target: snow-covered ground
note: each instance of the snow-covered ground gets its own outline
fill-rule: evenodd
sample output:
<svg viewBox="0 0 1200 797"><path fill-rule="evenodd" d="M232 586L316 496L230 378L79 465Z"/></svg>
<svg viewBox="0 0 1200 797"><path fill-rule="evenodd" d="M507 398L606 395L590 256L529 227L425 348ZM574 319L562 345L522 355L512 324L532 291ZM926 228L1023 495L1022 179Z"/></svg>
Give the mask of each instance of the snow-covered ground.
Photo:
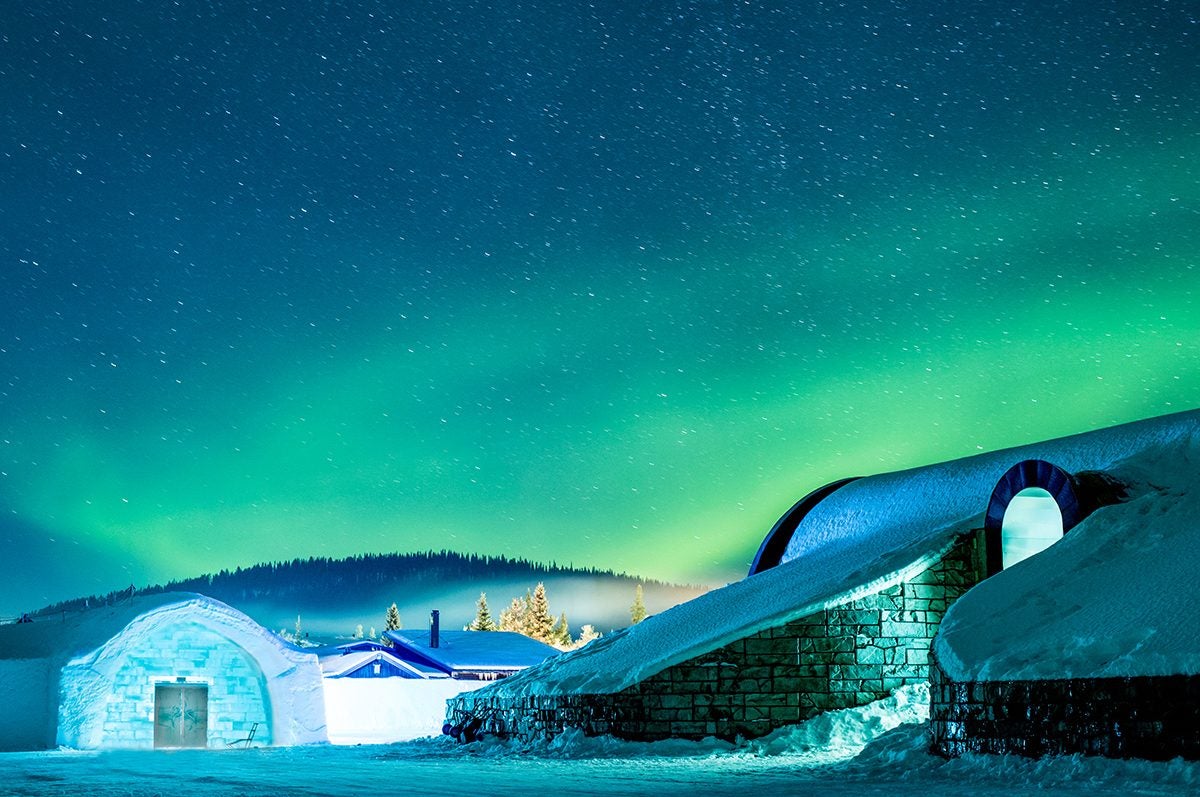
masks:
<svg viewBox="0 0 1200 797"><path fill-rule="evenodd" d="M324 680L326 731L330 743L342 745L385 743L400 740L416 739L438 733L444 721L447 699L484 686L489 682L446 679L431 680L390 677L386 678L328 678Z"/></svg>
<svg viewBox="0 0 1200 797"><path fill-rule="evenodd" d="M863 708L831 713L751 743L669 741L646 744L565 734L552 743L533 746L487 740L462 747L444 737L385 746L260 748L250 750L0 753L0 793L7 795L87 795L91 797L145 797L170 794L198 797L376 794L399 795L675 795L818 794L829 797L888 793L889 797L929 797L933 794L1016 796L1035 792L1050 795L1175 795L1200 793L1200 763L1150 763L1064 757L1036 761L1011 757L971 756L946 762L926 753L925 696L920 689L911 689Z"/></svg>

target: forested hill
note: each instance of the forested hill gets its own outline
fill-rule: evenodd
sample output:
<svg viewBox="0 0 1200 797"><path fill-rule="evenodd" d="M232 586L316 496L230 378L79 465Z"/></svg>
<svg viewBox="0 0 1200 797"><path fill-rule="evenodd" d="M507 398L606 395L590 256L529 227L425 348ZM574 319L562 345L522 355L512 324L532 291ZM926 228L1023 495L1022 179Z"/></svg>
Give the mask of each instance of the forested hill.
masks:
<svg viewBox="0 0 1200 797"><path fill-rule="evenodd" d="M277 599L316 592L331 597L348 592L359 594L399 582L412 586L459 581L492 580L511 577L537 580L560 576L594 577L646 581L621 573L593 568L579 569L554 563L546 564L502 556L484 556L443 550L414 553L370 554L340 559L319 558L295 559L289 562L262 564L174 582L145 589L140 592L184 591L197 592L229 602L244 600Z"/></svg>
<svg viewBox="0 0 1200 797"><path fill-rule="evenodd" d="M636 583L644 584L649 595L684 592L689 596L705 590L697 587L683 587L606 570L540 563L514 558L461 553L443 550L414 553L368 554L339 559L321 557L261 564L120 592L65 601L41 610L38 615L74 610L134 595L172 591L201 593L240 608L266 604L312 611L317 607L323 612L352 609L385 599L405 601L403 596L434 593L452 585L461 585L476 597L481 589L521 583L531 586L539 581L623 585L620 599ZM508 600L505 593L493 599Z"/></svg>

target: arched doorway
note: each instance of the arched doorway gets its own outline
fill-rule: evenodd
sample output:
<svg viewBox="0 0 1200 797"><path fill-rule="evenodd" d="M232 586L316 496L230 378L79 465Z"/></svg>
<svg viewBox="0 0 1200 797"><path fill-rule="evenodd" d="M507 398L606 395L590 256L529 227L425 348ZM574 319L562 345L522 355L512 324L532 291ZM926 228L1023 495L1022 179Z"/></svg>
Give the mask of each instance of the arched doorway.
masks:
<svg viewBox="0 0 1200 797"><path fill-rule="evenodd" d="M1063 515L1053 496L1045 488L1031 487L1023 490L1012 498L1003 514L1001 530L1001 568L1005 569L1046 549L1064 536Z"/></svg>
<svg viewBox="0 0 1200 797"><path fill-rule="evenodd" d="M991 576L1005 568L1046 548L1081 521L1086 514L1081 506L1074 479L1067 471L1044 460L1024 460L1011 467L998 481L991 495L985 519L985 546L987 575Z"/></svg>

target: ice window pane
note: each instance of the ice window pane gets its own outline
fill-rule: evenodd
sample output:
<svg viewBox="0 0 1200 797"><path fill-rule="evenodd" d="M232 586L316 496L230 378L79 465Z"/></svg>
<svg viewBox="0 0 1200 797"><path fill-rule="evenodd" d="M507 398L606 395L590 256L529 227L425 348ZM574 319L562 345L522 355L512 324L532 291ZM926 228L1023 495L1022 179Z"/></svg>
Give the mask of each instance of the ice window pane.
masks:
<svg viewBox="0 0 1200 797"><path fill-rule="evenodd" d="M1062 516L1057 503L1047 491L1039 488L1027 488L1013 498L1007 507L1002 523L1002 567L1006 568L1047 548L1063 536Z"/></svg>

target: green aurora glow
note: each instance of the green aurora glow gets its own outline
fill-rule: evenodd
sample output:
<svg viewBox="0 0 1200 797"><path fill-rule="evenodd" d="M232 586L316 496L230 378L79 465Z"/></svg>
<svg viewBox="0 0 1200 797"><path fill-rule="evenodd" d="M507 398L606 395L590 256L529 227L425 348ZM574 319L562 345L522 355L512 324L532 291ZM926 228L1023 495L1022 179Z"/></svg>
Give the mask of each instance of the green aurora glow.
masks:
<svg viewBox="0 0 1200 797"><path fill-rule="evenodd" d="M815 166L757 164L759 137L733 155L704 136L671 141L700 177L667 170L681 181L613 209L643 179L619 168L595 197L528 200L488 165L490 135L476 154L498 198L483 213L469 190L446 199L457 224L374 209L311 150L249 172L260 181L278 171L287 185L253 206L194 166L146 175L116 164L94 197L48 165L17 165L24 142L52 138L35 106L10 114L9 177L29 190L59 189L32 211L12 195L2 201L8 293L0 333L0 475L0 557L11 576L0 592L0 616L60 598L270 560L442 547L606 567L689 583L736 579L777 517L805 492L837 478L900 469L1194 407L1200 394L1200 157L1196 68L1184 75L1186 34L1151 26L1137 29L1173 61L1164 66L1137 49L1094 81L1077 108L1055 111L1031 74L1025 94L991 130L955 129L934 105L913 105L914 144L876 149L851 127L840 155L807 139L778 151ZM607 162L667 163L672 148L617 140ZM224 163L239 147L220 136L182 151ZM124 127L165 147L154 113ZM318 142L331 134L321 121L291 122ZM798 107L787 116L793 129L822 111ZM756 86L732 83L732 97L755 97ZM536 150L536 129L510 146ZM122 124L102 117L96 140ZM426 235L421 218L450 227ZM1105 79L1126 94L1107 101ZM553 35L534 25L522 37Z"/></svg>

